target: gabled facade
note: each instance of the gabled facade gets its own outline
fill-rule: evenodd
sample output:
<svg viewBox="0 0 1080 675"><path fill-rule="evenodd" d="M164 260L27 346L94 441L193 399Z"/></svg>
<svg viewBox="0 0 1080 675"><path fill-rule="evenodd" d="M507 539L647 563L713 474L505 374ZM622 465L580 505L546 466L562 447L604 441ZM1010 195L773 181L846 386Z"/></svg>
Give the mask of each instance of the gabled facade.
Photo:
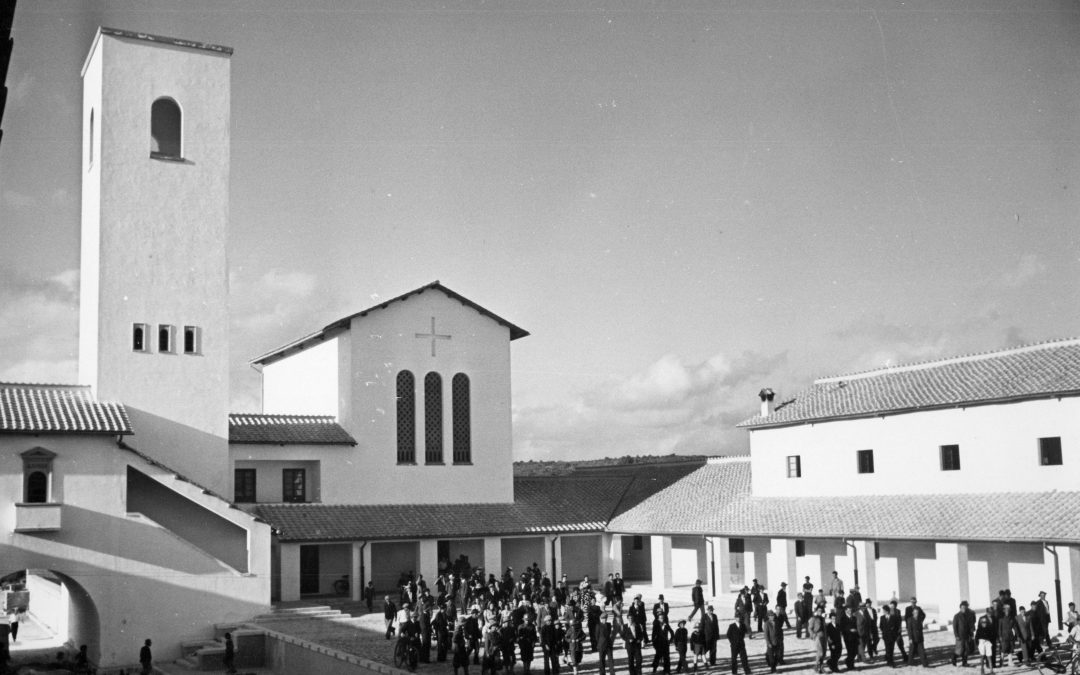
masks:
<svg viewBox="0 0 1080 675"><path fill-rule="evenodd" d="M255 359L263 377L263 414L312 414L333 416L355 443L353 448L293 449L306 457L322 478L312 489L325 504L426 504L471 502L513 503L510 379L510 342L528 333L439 283L435 282L340 320L311 335ZM232 445L234 462L278 462L280 452Z"/></svg>

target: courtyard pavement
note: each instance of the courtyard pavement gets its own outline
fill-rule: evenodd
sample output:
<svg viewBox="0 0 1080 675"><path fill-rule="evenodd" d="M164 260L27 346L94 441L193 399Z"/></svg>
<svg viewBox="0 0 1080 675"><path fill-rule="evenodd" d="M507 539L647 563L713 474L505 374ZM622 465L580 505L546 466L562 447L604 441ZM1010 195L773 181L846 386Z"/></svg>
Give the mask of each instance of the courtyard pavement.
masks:
<svg viewBox="0 0 1080 675"><path fill-rule="evenodd" d="M375 613L358 615L350 619L278 619L266 624L266 628L383 664L392 665L394 641L385 639L383 614L377 607ZM931 666L957 672L977 673L978 664L975 656L969 659L970 668L953 667L950 662L953 645L951 630L940 630L933 623L926 633L926 647ZM796 639L794 631L785 630L785 663L779 666L777 672L784 673L812 671L814 667L814 651L809 639ZM690 614L691 606L681 598L689 598L687 589L667 589L665 596L671 605L670 616L673 627ZM765 644L760 633L755 633L755 637L747 642L751 671L755 673L769 672L765 660ZM730 670L729 651L725 637L721 637L717 652L717 664L699 671L703 673L722 673ZM434 647L431 663L420 663L417 673L433 675L450 675L454 672L449 661L436 663ZM721 625L721 635L725 632L731 618L734 599L732 594L730 601L725 597L715 601ZM598 656L590 652L588 642L579 671L582 675L598 674ZM879 644L878 658L872 663L858 663L855 670L884 671L889 669L883 658L883 644ZM615 669L617 673L628 673L626 654L622 641L618 640L615 647ZM656 600L655 589L638 588L628 592L628 599L642 591L644 604L650 609ZM644 647L644 674L652 673L653 648ZM536 675L543 674L543 660L538 647L530 672ZM1021 666L1010 668L997 668L997 673L1010 673L1034 670ZM520 659L514 667L514 673L524 673ZM678 659L672 647L672 673ZM479 675L479 666L470 665L470 672ZM562 666L560 672L564 675L573 671Z"/></svg>

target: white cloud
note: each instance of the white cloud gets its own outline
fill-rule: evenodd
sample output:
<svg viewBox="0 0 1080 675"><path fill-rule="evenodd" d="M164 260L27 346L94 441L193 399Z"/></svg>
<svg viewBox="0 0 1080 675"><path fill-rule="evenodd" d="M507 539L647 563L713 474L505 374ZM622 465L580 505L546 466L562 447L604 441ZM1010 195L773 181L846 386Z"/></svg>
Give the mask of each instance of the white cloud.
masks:
<svg viewBox="0 0 1080 675"><path fill-rule="evenodd" d="M77 272L68 270L46 280L38 282L26 280L11 273L0 273L0 343L5 346L0 352L0 377L6 381L59 382L74 382L77 374L75 365L78 323Z"/></svg>
<svg viewBox="0 0 1080 675"><path fill-rule="evenodd" d="M261 333L291 325L301 316L306 314L311 309L305 301L313 295L317 287L317 279L315 275L303 272L273 269L254 279L249 279L237 272L230 273L230 294L233 299L233 326L239 330Z"/></svg>
<svg viewBox="0 0 1080 675"><path fill-rule="evenodd" d="M663 356L641 372L596 386L557 403L515 408L513 418L515 455L517 459L580 459L643 454L728 454L746 452L745 432L733 428L736 423L753 414L755 409L753 394L766 383L776 381L777 370L785 361L785 355L745 354L735 359L720 353L701 363L689 362L673 354Z"/></svg>

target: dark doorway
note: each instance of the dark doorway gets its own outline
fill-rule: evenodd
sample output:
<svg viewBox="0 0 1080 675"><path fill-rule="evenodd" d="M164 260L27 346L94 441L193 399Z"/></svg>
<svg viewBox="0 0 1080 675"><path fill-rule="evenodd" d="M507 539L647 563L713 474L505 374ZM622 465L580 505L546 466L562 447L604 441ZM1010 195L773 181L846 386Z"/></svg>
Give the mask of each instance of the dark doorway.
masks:
<svg viewBox="0 0 1080 675"><path fill-rule="evenodd" d="M300 546L300 594L317 594L320 590L319 561L319 550L318 546Z"/></svg>

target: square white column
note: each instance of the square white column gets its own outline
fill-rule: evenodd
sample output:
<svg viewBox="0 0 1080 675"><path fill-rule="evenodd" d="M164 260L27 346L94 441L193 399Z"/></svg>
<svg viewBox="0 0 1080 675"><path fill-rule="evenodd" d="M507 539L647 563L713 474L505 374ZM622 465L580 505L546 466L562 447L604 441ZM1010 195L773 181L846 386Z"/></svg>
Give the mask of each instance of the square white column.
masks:
<svg viewBox="0 0 1080 675"><path fill-rule="evenodd" d="M600 583L605 582L608 574L612 574L616 572L621 572L622 561L623 557L622 550L622 536L618 534L604 534L601 538L601 544L602 568L600 571L601 578L599 579Z"/></svg>
<svg viewBox="0 0 1080 675"><path fill-rule="evenodd" d="M797 580L796 559L795 555L796 551L795 539L770 539L770 551L766 556L766 576L770 598L775 598L782 582L787 582L789 590L798 588ZM789 598L789 606L793 603L794 598Z"/></svg>
<svg viewBox="0 0 1080 675"><path fill-rule="evenodd" d="M279 545L280 598L281 602L295 601L300 599L300 544L283 543Z"/></svg>
<svg viewBox="0 0 1080 675"><path fill-rule="evenodd" d="M652 535L651 540L652 585L662 588L670 588L672 584L672 556L671 552L672 544L671 537Z"/></svg>
<svg viewBox="0 0 1080 675"><path fill-rule="evenodd" d="M423 574L425 580L430 588L434 589L434 581L438 574L437 539L423 539L419 541L419 568L418 573Z"/></svg>
<svg viewBox="0 0 1080 675"><path fill-rule="evenodd" d="M960 600L969 600L968 555L967 543L935 543L937 585L940 597L932 599L939 605L939 623L946 625L958 610ZM927 599L922 602L931 601Z"/></svg>
<svg viewBox="0 0 1080 675"><path fill-rule="evenodd" d="M854 542L858 561L860 594L865 599L874 599L879 605L882 597L877 585L875 546L873 541L860 540Z"/></svg>
<svg viewBox="0 0 1080 675"><path fill-rule="evenodd" d="M483 539L484 570L486 574L495 574L496 578L500 578L503 570L502 565L502 540L498 537L487 537Z"/></svg>

